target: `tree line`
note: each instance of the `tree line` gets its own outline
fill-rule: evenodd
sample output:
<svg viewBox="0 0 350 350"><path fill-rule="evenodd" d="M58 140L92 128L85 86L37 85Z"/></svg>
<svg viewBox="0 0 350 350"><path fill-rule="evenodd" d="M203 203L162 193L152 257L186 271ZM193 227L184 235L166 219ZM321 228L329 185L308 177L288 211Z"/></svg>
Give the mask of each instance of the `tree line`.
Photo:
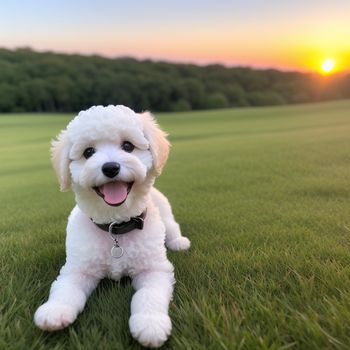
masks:
<svg viewBox="0 0 350 350"><path fill-rule="evenodd" d="M297 72L283 72L271 69L260 70L243 67L230 68L220 65L199 66L191 64L178 64L145 60L141 61L131 58L122 58L110 59L98 56L90 56L59 54L50 52L40 53L27 48L15 49L17 50L0 49L0 112L70 112L85 109L93 105L124 104L138 111L148 110L155 111L178 111L233 107L276 105L320 101L333 99L350 98L350 75L338 75L322 77L317 74L309 74Z"/></svg>

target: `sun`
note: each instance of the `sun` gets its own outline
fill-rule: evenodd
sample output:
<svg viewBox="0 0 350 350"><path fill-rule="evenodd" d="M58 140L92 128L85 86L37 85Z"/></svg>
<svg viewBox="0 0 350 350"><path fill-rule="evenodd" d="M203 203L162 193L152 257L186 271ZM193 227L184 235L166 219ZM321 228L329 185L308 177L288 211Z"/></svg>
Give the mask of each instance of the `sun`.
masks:
<svg viewBox="0 0 350 350"><path fill-rule="evenodd" d="M334 59L330 58L326 58L322 63L321 69L323 74L330 74L334 71L336 63Z"/></svg>

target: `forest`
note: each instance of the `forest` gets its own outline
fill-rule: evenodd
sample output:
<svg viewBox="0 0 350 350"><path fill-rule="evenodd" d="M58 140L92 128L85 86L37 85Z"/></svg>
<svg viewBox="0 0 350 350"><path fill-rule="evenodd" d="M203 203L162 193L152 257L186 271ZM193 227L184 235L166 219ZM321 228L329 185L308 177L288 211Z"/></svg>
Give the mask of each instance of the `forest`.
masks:
<svg viewBox="0 0 350 350"><path fill-rule="evenodd" d="M1 48L0 53L0 112L70 112L85 109L93 105L124 104L138 111L148 110L155 111L179 111L236 107L291 104L350 98L350 74L324 76L314 73L285 72L272 69L260 70L247 67L226 67L218 64L203 66L133 59L128 57L111 59L95 55L89 56L34 51L28 47L11 50Z"/></svg>

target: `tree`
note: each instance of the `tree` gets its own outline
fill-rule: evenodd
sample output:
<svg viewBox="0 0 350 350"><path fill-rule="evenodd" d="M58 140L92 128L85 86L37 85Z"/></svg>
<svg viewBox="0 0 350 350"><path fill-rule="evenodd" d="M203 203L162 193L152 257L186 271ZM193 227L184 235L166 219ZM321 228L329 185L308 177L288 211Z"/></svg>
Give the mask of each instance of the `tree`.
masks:
<svg viewBox="0 0 350 350"><path fill-rule="evenodd" d="M0 49L0 112L23 111L77 111L98 104L124 104L138 111L150 110L155 111L180 110L232 107L271 105L290 103L309 102L350 97L350 75L335 75L326 79L315 74L307 74L295 72L282 72L275 70L256 70L246 67L228 68L220 65L198 66L191 64L175 64L163 62L141 61L131 58L108 59L103 57L60 54L49 52L39 53L26 48L14 50Z"/></svg>
<svg viewBox="0 0 350 350"><path fill-rule="evenodd" d="M208 109L223 108L225 108L229 106L229 103L227 99L223 94L219 93L211 93L207 98L205 103L205 107Z"/></svg>
<svg viewBox="0 0 350 350"><path fill-rule="evenodd" d="M0 111L3 112L10 112L15 111L16 104L17 100L16 91L14 87L7 83L1 83L0 86Z"/></svg>

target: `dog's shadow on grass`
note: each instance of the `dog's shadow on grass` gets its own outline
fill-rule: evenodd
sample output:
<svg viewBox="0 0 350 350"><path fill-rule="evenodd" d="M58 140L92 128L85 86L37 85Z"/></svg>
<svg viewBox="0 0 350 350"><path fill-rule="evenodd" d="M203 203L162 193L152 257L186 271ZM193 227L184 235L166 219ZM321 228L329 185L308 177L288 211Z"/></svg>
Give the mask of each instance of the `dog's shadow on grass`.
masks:
<svg viewBox="0 0 350 350"><path fill-rule="evenodd" d="M113 348L134 349L140 349L142 348L132 337L129 330L128 320L130 316L130 305L132 296L134 292L132 287L130 278L124 277L119 281L115 281L106 278L101 281L88 300L83 312L79 314L75 322L62 331L51 333L46 333L45 340L47 346L55 344L74 344L78 348L89 344L89 348L102 348L109 349L113 344ZM94 344L91 343L92 338Z"/></svg>
<svg viewBox="0 0 350 350"><path fill-rule="evenodd" d="M88 300L84 310L80 316L83 316L85 310L86 312L86 319L90 319L92 314L99 315L99 325L103 324L107 320L106 324L114 323L116 327L122 323L127 324L130 311L130 304L133 292L130 277L124 277L117 281L106 278L101 281Z"/></svg>

